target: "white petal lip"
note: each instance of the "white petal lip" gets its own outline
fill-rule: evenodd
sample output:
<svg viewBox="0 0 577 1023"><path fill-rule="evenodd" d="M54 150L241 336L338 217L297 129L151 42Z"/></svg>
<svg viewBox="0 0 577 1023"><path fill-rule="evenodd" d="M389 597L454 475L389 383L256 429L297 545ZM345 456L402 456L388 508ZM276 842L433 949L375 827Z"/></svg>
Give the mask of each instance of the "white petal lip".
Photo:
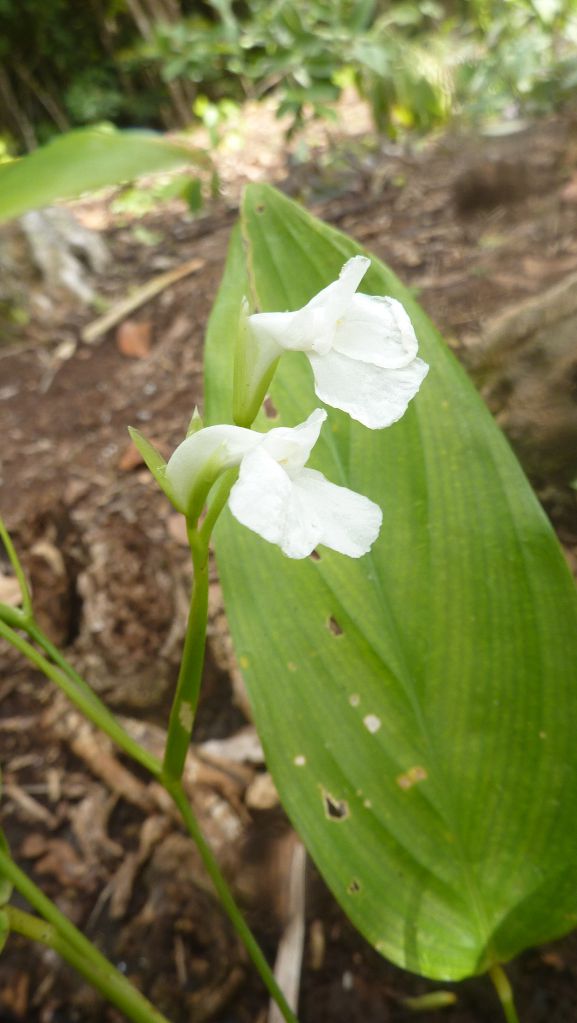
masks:
<svg viewBox="0 0 577 1023"><path fill-rule="evenodd" d="M377 297L356 294L352 298L344 317L337 325L333 347L334 351L359 361L369 363L382 368L400 368L405 366L417 356L418 342L411 322L402 304L390 297Z"/></svg>
<svg viewBox="0 0 577 1023"><path fill-rule="evenodd" d="M403 415L410 401L417 392L429 369L428 365L417 357L400 369L386 369L352 359L333 351L325 356L309 356L313 370L316 394L326 404L344 411L370 429L382 429L399 420Z"/></svg>
<svg viewBox="0 0 577 1023"><path fill-rule="evenodd" d="M241 464L239 478L233 487L229 499L229 506L232 513L238 521L271 543L280 544L286 530L286 520L290 513L289 507L290 495L292 487L290 478L278 463L259 446L253 451L246 455Z"/></svg>
<svg viewBox="0 0 577 1023"><path fill-rule="evenodd" d="M368 552L378 535L382 520L382 513L379 507L367 498L345 488L332 484L318 471L302 468L291 476L266 448L264 442L243 457L238 480L230 493L229 506L236 519L266 540L279 546L285 555L294 559L306 558L319 544L327 546L342 554L357 558ZM321 425L319 418L311 425L312 415L302 427L309 426L309 431Z"/></svg>
<svg viewBox="0 0 577 1023"><path fill-rule="evenodd" d="M294 482L294 491L303 511L320 523L320 535L317 542L349 557L357 558L367 553L377 538L382 524L382 512L379 506L366 497L348 489L331 483L319 472L309 469L304 469Z"/></svg>

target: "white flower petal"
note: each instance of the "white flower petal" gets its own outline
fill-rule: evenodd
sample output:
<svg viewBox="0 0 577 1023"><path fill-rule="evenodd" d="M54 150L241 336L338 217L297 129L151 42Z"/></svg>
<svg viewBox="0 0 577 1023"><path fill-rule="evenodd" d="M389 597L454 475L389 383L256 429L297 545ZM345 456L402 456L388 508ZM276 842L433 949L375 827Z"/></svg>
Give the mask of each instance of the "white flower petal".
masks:
<svg viewBox="0 0 577 1023"><path fill-rule="evenodd" d="M359 255L348 260L341 269L338 279L317 293L299 312L304 318L304 314L322 308L326 315L335 322L344 315L360 283L370 266L370 260L366 257Z"/></svg>
<svg viewBox="0 0 577 1023"><path fill-rule="evenodd" d="M321 473L303 467L317 438L327 413L318 408L301 424L293 429L281 428L268 432L242 459L238 480L233 487L229 499L230 510L237 520L269 542L277 544L289 558L306 558L319 543L352 557L360 557L368 551L378 534L382 519L381 510L370 500L345 488L329 483Z"/></svg>
<svg viewBox="0 0 577 1023"><path fill-rule="evenodd" d="M270 346L271 342L286 350L324 352L329 351L333 344L337 320L344 315L361 280L370 265L370 260L362 256L355 256L343 266L339 278L313 297L309 303L296 312L272 313L256 313L248 317L248 326L255 341L262 346Z"/></svg>
<svg viewBox="0 0 577 1023"><path fill-rule="evenodd" d="M302 517L299 501L295 502L293 482L283 468L265 451L261 445L243 459L238 480L232 489L229 499L229 506L236 519L264 539L281 547L284 553L293 558L302 558L310 554L320 540L321 523Z"/></svg>
<svg viewBox="0 0 577 1023"><path fill-rule="evenodd" d="M338 279L319 292L311 301L294 315L294 320L290 330L290 335L294 340L289 347L296 349L324 354L333 347L337 322L344 316L360 282L370 266L370 259L359 255L347 261L341 271Z"/></svg>
<svg viewBox="0 0 577 1023"><path fill-rule="evenodd" d="M305 468L293 482L294 498L301 506L301 518L321 523L321 533L318 543L350 557L358 558L367 553L378 536L382 522L382 512L379 506L366 497L346 488L331 483L321 473Z"/></svg>
<svg viewBox="0 0 577 1023"><path fill-rule="evenodd" d="M327 546L342 554L357 558L368 552L378 535L382 520L382 513L379 507L367 498L348 489L332 484L320 473L305 468L292 480L278 463L260 445L243 459L239 477L230 494L229 506L237 520L266 540L279 546L287 557L298 559L306 558L320 544Z"/></svg>
<svg viewBox="0 0 577 1023"><path fill-rule="evenodd" d="M266 358L271 359L275 346L282 348L295 347L285 342L288 336L296 314L292 312L272 312L270 313L254 313L248 316L248 327L255 342L264 348Z"/></svg>
<svg viewBox="0 0 577 1023"><path fill-rule="evenodd" d="M385 368L398 368L406 365L417 356L418 342L410 319L401 303L390 297L380 297L357 294L352 297L344 316L337 325L334 339L333 350L350 358Z"/></svg>
<svg viewBox="0 0 577 1023"><path fill-rule="evenodd" d="M269 431L262 440L262 447L290 476L301 470L308 460L311 451L318 439L322 425L327 417L327 412L321 409L315 409L306 421L293 428L276 428Z"/></svg>
<svg viewBox="0 0 577 1023"><path fill-rule="evenodd" d="M179 508L186 513L195 485L210 465L216 473L239 463L243 456L262 440L262 436L250 430L230 425L219 425L203 429L185 439L175 450L166 467L166 477L171 487Z"/></svg>
<svg viewBox="0 0 577 1023"><path fill-rule="evenodd" d="M333 343L336 321L336 317L331 317L322 305L311 309L307 306L300 310L292 312L253 313L248 318L248 327L252 340L265 351L269 363L274 356L275 349L279 350L302 351L329 350ZM311 301L316 302L318 295Z"/></svg>
<svg viewBox="0 0 577 1023"><path fill-rule="evenodd" d="M324 356L309 354L315 381L315 392L320 399L330 405L344 411L370 429L380 429L390 425L402 417L410 401L417 392L428 371L428 365L418 358L412 360L408 365L398 369L386 369L355 360L333 351Z"/></svg>
<svg viewBox="0 0 577 1023"><path fill-rule="evenodd" d="M426 364L417 357L418 343L411 321L401 303L390 297L367 296L355 292L371 263L367 257L356 256L345 264L338 279L320 292L303 308L293 313L254 314L247 319L257 346L304 351L313 366L316 394L326 403L347 412L369 428L380 429L398 420L417 391L428 370ZM289 454L287 465L292 473L305 464ZM269 442L274 448L282 439L280 435ZM274 453L274 457L284 462L286 456ZM267 350L266 358L270 364L272 357Z"/></svg>

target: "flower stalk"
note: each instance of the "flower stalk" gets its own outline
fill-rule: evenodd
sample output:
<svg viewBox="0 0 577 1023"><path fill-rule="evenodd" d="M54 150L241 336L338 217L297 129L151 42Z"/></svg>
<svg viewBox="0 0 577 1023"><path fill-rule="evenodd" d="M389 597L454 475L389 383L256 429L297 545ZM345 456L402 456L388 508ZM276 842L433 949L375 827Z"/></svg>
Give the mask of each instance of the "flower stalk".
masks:
<svg viewBox="0 0 577 1023"><path fill-rule="evenodd" d="M24 571L15 549L11 538L1 516L0 517L0 540L3 544L18 583L22 600L22 612L17 612L22 616L24 620L31 620L33 616L32 599Z"/></svg>
<svg viewBox="0 0 577 1023"><path fill-rule="evenodd" d="M204 662L208 608L208 585L209 557L208 538L201 535L196 528L188 524L187 529L193 567L193 583L188 622L182 659L174 698L170 713L167 739L162 770L165 785L181 779L190 742L199 696Z"/></svg>

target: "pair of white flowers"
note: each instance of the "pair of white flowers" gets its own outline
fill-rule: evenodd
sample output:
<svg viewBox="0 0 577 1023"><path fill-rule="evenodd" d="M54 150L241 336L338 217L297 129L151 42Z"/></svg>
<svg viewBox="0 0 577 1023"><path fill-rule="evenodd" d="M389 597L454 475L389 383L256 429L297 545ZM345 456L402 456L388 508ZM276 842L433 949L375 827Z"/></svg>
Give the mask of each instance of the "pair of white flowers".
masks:
<svg viewBox="0 0 577 1023"><path fill-rule="evenodd" d="M186 515L196 513L213 481L226 469L239 465L239 476L229 495L229 506L236 519L293 558L306 558L320 543L353 558L366 554L379 534L383 513L373 501L346 488L331 483L320 473L305 466L327 414L316 408L305 422L293 428L276 428L264 434L239 426L226 425L204 428L186 438L174 452L163 473L172 501ZM345 412L371 429L383 428L400 419L429 369L417 356L418 344L410 319L401 304L394 299L357 294L357 289L371 261L358 255L345 264L338 279L315 296L306 306L294 312L258 313L246 317L242 382L247 404L260 407L263 387L283 350L304 351L312 367L316 395L324 402Z"/></svg>

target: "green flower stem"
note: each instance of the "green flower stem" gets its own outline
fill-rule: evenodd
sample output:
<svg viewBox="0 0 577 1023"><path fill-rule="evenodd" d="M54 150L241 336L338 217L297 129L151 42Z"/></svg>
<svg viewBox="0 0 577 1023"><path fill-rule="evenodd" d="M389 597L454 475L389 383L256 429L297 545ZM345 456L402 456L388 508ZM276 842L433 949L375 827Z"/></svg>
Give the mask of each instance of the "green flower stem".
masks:
<svg viewBox="0 0 577 1023"><path fill-rule="evenodd" d="M74 968L109 1001L116 1006L130 1019L138 1023L168 1023L167 1019L107 960L78 932L74 935L74 942L65 936L61 925L64 920L67 929L76 930L65 918L58 922L48 922L11 906L7 906L3 908L8 918L10 930L49 947L55 951Z"/></svg>
<svg viewBox="0 0 577 1023"><path fill-rule="evenodd" d="M0 603L0 620L5 622L13 628L18 629L26 629L30 623L29 617L25 615L23 611L18 608L12 607L6 604Z"/></svg>
<svg viewBox="0 0 577 1023"><path fill-rule="evenodd" d="M214 489L214 495L210 503L204 520L199 530L199 535L204 542L208 544L215 524L223 509L228 499L231 490L234 483L238 477L238 468L233 468L224 473L218 482Z"/></svg>
<svg viewBox="0 0 577 1023"><path fill-rule="evenodd" d="M27 619L31 619L33 615L31 595L29 590L24 571L6 527L0 515L0 539L3 543L20 588L22 598L23 614Z"/></svg>
<svg viewBox="0 0 577 1023"><path fill-rule="evenodd" d="M213 884L221 903L267 989L274 1000L287 1023L298 1023L298 1019L289 1006L260 947L235 902L229 887L221 872L212 850L203 836L180 781L165 781L165 786L180 812L189 834L193 839L198 849L205 868Z"/></svg>
<svg viewBox="0 0 577 1023"><path fill-rule="evenodd" d="M193 584L187 628L183 653L175 694L170 714L163 766L163 778L165 783L177 781L181 779L188 750L199 696L204 659L208 610L208 539L201 537L198 531L188 524L188 535L193 565Z"/></svg>
<svg viewBox="0 0 577 1023"><path fill-rule="evenodd" d="M60 688L77 708L97 727L101 730L126 753L152 774L155 778L160 779L162 770L160 762L134 741L96 695L68 664L65 669L53 664L4 621L0 619L0 635L25 656L37 668ZM40 636L40 630L29 624L24 627L36 637ZM66 664L62 656L58 655L59 662ZM44 645L52 646L44 636Z"/></svg>
<svg viewBox="0 0 577 1023"><path fill-rule="evenodd" d="M507 1023L519 1023L519 1019L515 1007L512 987L502 967L498 964L494 964L489 970L489 974L496 990L500 1002L504 1012Z"/></svg>
<svg viewBox="0 0 577 1023"><path fill-rule="evenodd" d="M208 605L208 562L210 533L225 504L237 474L233 471L226 474L220 482L202 527L198 530L188 523L188 535L194 570L193 588L182 662L170 717L163 768L162 783L171 796L180 812L189 834L195 842L206 870L212 882L223 907L267 988L287 1023L299 1023L284 996L264 955L236 903L213 854L200 829L182 786L181 779L189 746L200 689L204 659Z"/></svg>

